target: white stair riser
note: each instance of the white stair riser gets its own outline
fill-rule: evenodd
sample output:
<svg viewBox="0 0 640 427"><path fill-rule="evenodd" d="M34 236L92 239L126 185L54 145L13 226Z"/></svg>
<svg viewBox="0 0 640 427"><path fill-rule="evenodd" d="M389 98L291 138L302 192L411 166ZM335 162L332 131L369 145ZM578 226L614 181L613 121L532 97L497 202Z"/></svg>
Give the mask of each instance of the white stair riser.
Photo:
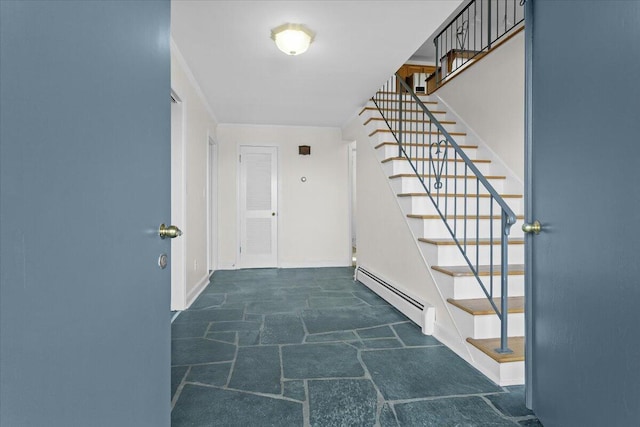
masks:
<svg viewBox="0 0 640 427"><path fill-rule="evenodd" d="M435 154L435 149L433 154L430 153L429 145L425 147L421 146L410 146L406 145L404 148L405 152L412 157L429 158L431 155L434 160L434 164L438 164L437 154ZM400 156L399 150L397 145L391 145L387 144L376 149L377 156L381 160L388 158ZM477 149L467 148L463 150L467 156L472 160L476 159ZM454 148L447 148L447 159L456 159ZM457 173L460 175L464 175L464 167L462 164L458 164L457 169ZM454 171L453 165L450 165L449 173L453 175ZM442 160L445 151L443 148L440 157Z"/></svg>
<svg viewBox="0 0 640 427"><path fill-rule="evenodd" d="M397 108L399 101L398 97L385 97L379 97L375 99L377 104L384 108ZM418 105L412 97L403 97L402 101L404 109L416 109ZM439 105L437 99L424 99L419 97L420 101L429 109L439 109L438 106ZM375 106L373 101L369 100L366 106Z"/></svg>
<svg viewBox="0 0 640 427"><path fill-rule="evenodd" d="M429 116L421 110L413 109L409 109L407 110L403 110L402 115L403 119L408 120L422 120L429 119ZM430 111L437 121L453 121L456 119L449 114L439 109L435 109ZM383 109L384 116L391 119L398 119L399 115L399 110L393 110ZM362 117L366 112L370 111L375 113L379 115L379 112L376 110L367 110L360 116ZM372 105L368 108L376 108L375 105Z"/></svg>
<svg viewBox="0 0 640 427"><path fill-rule="evenodd" d="M403 177L391 179L391 184L397 194L402 193L413 193L425 191L423 184L417 177ZM442 187L440 191L444 191L459 194L465 192L465 179L441 178ZM477 190L481 194L488 194L489 192L482 184L478 185L476 180L468 179L466 183L467 187L466 190L467 194L476 194ZM497 179L493 179L489 182L498 193L503 192L503 188L504 180ZM424 177L424 183L432 192L436 191L435 187L436 183L435 177Z"/></svg>
<svg viewBox="0 0 640 427"><path fill-rule="evenodd" d="M500 338L500 320L496 314L486 315L473 315L457 307L450 304L449 307L462 336L479 339L492 338ZM508 336L524 336L524 313L510 313L508 317Z"/></svg>
<svg viewBox="0 0 640 427"><path fill-rule="evenodd" d="M389 176L397 174L402 174L415 173L411 166L407 160L393 160L383 163L382 163L385 173ZM491 163L479 162L475 162L474 164L483 175L490 175L491 169ZM462 171L464 174L464 167L461 163L458 166L458 171ZM453 172L454 168L451 164L448 171ZM397 152L395 156L393 157L397 156Z"/></svg>
<svg viewBox="0 0 640 427"><path fill-rule="evenodd" d="M420 242L420 247L426 259L430 265L455 266L466 265L468 264L457 245L436 245L423 242ZM508 255L508 264L524 264L524 245L520 244L513 244L509 246ZM478 255L478 264L483 265L491 264L490 245L481 245ZM467 242L466 254L470 261L475 264L476 262L476 247L471 239ZM500 263L501 259L501 251L499 245L493 245L493 264Z"/></svg>
<svg viewBox="0 0 640 427"><path fill-rule="evenodd" d="M441 219L430 219L408 218L409 224L416 237L437 238L450 238L451 234L449 230ZM466 234L467 238L476 237L476 234L483 238L488 238L492 233L493 237L497 239L501 234L501 220L495 220L481 219L477 221L474 219L469 219L466 224ZM465 221L461 219L449 219L448 224L452 231L462 239L465 234ZM513 226L509 235L510 238L522 238L524 234L520 227ZM491 223L493 223L493 229L491 229Z"/></svg>
<svg viewBox="0 0 640 427"><path fill-rule="evenodd" d="M433 273L444 298L463 299L482 298L486 297L475 277L471 276L455 277L433 270ZM524 296L524 275L508 275L508 296ZM501 297L501 276L495 274L492 281L494 286L493 293L494 297ZM490 276L480 276L488 292L490 292ZM495 269L497 270L501 269L499 265Z"/></svg>
<svg viewBox="0 0 640 427"><path fill-rule="evenodd" d="M403 136L403 143L408 143L429 144L445 139L443 135L439 135L436 133L431 134L425 133L421 130L415 131L409 131L405 129ZM394 136L386 125L376 124L372 130L368 131L369 135L375 136L380 135L383 141L394 141ZM466 136L462 135L452 135L452 137L457 144L462 145L466 144ZM428 157L428 151L424 154Z"/></svg>
<svg viewBox="0 0 640 427"><path fill-rule="evenodd" d="M429 215L438 213L429 196L408 196L398 198L400 204L406 214ZM467 199L466 210L467 215L473 215L477 213L481 215L490 215L490 198L480 198L478 206L474 197L473 197ZM446 214L451 216L454 212L456 206L457 214L464 215L465 201L463 197L449 197L446 204ZM509 206L517 215L522 213L523 203L521 198L514 199L510 198L507 202ZM442 213L445 214L445 197L440 197L439 204ZM493 215L499 215L500 211L494 202ZM434 193L434 201L438 201ZM512 228L519 226L517 222Z"/></svg>
<svg viewBox="0 0 640 427"><path fill-rule="evenodd" d="M413 131L418 130L432 132L438 132L438 127L434 124L429 125L427 117L413 118L418 122L404 122L402 129ZM462 128L456 123L446 123L453 121L446 119L440 115L435 115L436 119L441 122L440 125L448 132L463 132ZM367 123L365 128L370 134L377 129L388 129L388 125L384 120L380 119L381 120L372 120L368 123ZM398 129L398 121L395 113L392 117L386 116L389 123L394 129ZM376 111L366 110L372 117L379 118L383 117ZM434 133L433 142L436 142L436 138L438 135ZM458 143L458 136L452 135L452 136ZM439 139L443 139L442 135Z"/></svg>
<svg viewBox="0 0 640 427"><path fill-rule="evenodd" d="M504 363L499 363L495 361L471 344L466 344L474 361L473 366L498 385L502 386L519 385L524 384L524 361Z"/></svg>

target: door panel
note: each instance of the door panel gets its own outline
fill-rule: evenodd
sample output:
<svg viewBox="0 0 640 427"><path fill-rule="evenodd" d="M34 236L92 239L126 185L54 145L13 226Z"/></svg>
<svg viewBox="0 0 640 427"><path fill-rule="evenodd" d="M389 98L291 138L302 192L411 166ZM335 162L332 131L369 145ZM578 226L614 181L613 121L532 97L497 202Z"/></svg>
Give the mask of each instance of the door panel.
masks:
<svg viewBox="0 0 640 427"><path fill-rule="evenodd" d="M170 354L169 271L158 268L158 255L169 252L169 243L157 237L158 225L170 220L170 108L168 100L170 87L169 31L170 3L166 1L104 1L100 2L62 1L4 1L0 2L0 310L0 426L169 426Z"/></svg>
<svg viewBox="0 0 640 427"><path fill-rule="evenodd" d="M277 267L277 147L250 147L242 146L241 150L240 165L240 212L241 234L240 264L243 268L272 267Z"/></svg>
<svg viewBox="0 0 640 427"><path fill-rule="evenodd" d="M640 89L636 78L640 73L640 2L613 2L529 1L526 25L530 42L527 46L529 98L528 222L538 219L542 224L542 233L527 238L531 260L528 266L529 333L527 347L529 352L531 400L535 412L545 426L604 425L618 426L637 425L640 414L640 331L637 318L637 306L640 299L638 249L640 231L635 225L640 219L640 196L635 175L640 157L639 135ZM594 55L606 59L607 66L594 70Z"/></svg>

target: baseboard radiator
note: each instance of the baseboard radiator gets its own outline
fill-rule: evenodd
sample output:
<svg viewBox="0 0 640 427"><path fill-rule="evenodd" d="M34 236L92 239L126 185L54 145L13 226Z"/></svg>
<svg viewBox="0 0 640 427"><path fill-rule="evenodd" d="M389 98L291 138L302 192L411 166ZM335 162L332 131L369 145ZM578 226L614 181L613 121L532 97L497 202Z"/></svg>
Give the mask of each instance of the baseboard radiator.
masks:
<svg viewBox="0 0 640 427"><path fill-rule="evenodd" d="M405 291L383 279L375 274L358 265L355 272L355 279L366 286L401 312L415 323L421 327L423 333L427 335L432 335L434 331L435 317L435 307L410 295Z"/></svg>

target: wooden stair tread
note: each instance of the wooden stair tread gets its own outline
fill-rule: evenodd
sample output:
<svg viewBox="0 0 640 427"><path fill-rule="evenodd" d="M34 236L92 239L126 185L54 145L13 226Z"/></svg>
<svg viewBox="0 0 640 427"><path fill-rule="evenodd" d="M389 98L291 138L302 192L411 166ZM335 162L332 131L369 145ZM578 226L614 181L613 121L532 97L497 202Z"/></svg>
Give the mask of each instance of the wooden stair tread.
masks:
<svg viewBox="0 0 640 427"><path fill-rule="evenodd" d="M432 266L431 268L434 270L453 277L472 277L474 276L469 266ZM508 264L508 275L524 275L525 271L525 266L522 264ZM480 265L477 269L479 276L489 276L491 272L491 269L489 265ZM500 265L494 265L493 271L493 275L496 276L500 275Z"/></svg>
<svg viewBox="0 0 640 427"><path fill-rule="evenodd" d="M426 120L410 119L412 120L403 119L403 122L420 123L425 123L425 125L427 125L431 123L430 121ZM384 118L376 117L371 117L363 124L366 125L373 121L385 121L385 119ZM456 123L455 121L447 120L443 120L438 122L441 122L439 123L445 125L443 124L455 125ZM399 121L399 119L395 118L387 118L386 121L390 121L395 122Z"/></svg>
<svg viewBox="0 0 640 427"><path fill-rule="evenodd" d="M448 298L447 302L474 316L479 315L494 315L495 311L487 298L471 299L456 299ZM508 297L508 313L524 313L524 297L520 296L515 297ZM500 309L501 298L494 298L493 301Z"/></svg>
<svg viewBox="0 0 640 427"><path fill-rule="evenodd" d="M405 157L391 157L382 160L381 163L387 163L396 160L405 161L408 159ZM471 161L474 163L491 163L491 160L483 159L475 159ZM439 161L456 162L464 162L464 160L462 159L442 159ZM432 159L426 158L418 158L412 157L411 160L416 161L429 161Z"/></svg>
<svg viewBox="0 0 640 427"><path fill-rule="evenodd" d="M397 197L428 197L428 193L400 193ZM443 197L465 197L465 194L463 193L459 194L449 193L441 193L439 194L434 194L434 196ZM488 198L492 195L481 193L483 194L467 193L466 197L476 199L477 197L482 198ZM514 194L499 194L503 198L522 198L522 195Z"/></svg>
<svg viewBox="0 0 640 427"><path fill-rule="evenodd" d="M406 142L402 145L406 146L419 147L429 147L430 145L431 144L425 143L413 143L415 142L408 143ZM377 149L388 145L397 147L398 146L397 142L381 142L373 148ZM479 147L476 145L464 145L458 144L459 147L463 149L476 149Z"/></svg>
<svg viewBox="0 0 640 427"><path fill-rule="evenodd" d="M361 115L366 111L378 111L378 108L374 107L365 107L360 111L359 115ZM419 112L423 112L423 110L421 109L415 109L411 108L413 109L403 109L403 112L408 112L412 113ZM433 114L446 114L446 111L440 110L431 110L429 111ZM387 108L383 108L380 110L385 111L399 111L399 109Z"/></svg>
<svg viewBox="0 0 640 427"><path fill-rule="evenodd" d="M403 130L403 134L426 135L443 135L441 131L437 131ZM372 132L367 136L371 137L377 133L393 133L389 128L385 129L377 129ZM452 136L466 136L466 132L447 132Z"/></svg>
<svg viewBox="0 0 640 427"><path fill-rule="evenodd" d="M482 220L486 220L491 219L498 220L502 219L500 215L492 215L494 216L486 215L481 215L470 214L466 215L447 215L445 218L448 220L456 219L461 220L467 219L470 220L474 220L478 219ZM435 219L440 220L441 216L437 214L407 214L407 218L422 219L428 220ZM517 215L516 218L519 219L524 219L524 215Z"/></svg>
<svg viewBox="0 0 640 427"><path fill-rule="evenodd" d="M435 178L435 175L429 174L422 174L418 175L414 174L398 174L390 176L389 175L389 179L408 178L415 178L419 176L424 178L428 178L430 177ZM439 177L443 178L460 179L465 179L464 175L454 175L448 174L450 175L442 175ZM483 175L487 179L492 179L496 180L498 179L503 180L501 179L506 179L506 176L490 175ZM478 178L474 175L468 176L466 178L474 180Z"/></svg>
<svg viewBox="0 0 640 427"><path fill-rule="evenodd" d="M380 90L375 93L380 94L384 94L399 95L399 92L395 91L380 91ZM407 93L409 92L403 92L402 95L405 96L411 96ZM425 96L424 94L421 96Z"/></svg>
<svg viewBox="0 0 640 427"><path fill-rule="evenodd" d="M524 337L508 337L508 346L514 353L504 354L498 353L494 350L500 347L500 338L484 339L479 339L467 338L466 341L499 363L519 362L524 361L524 347L525 341Z"/></svg>
<svg viewBox="0 0 640 427"><path fill-rule="evenodd" d="M418 238L418 241L425 243L441 246L456 245L455 241L453 239L441 238ZM491 239L487 238L481 238L477 240L478 244L483 246L491 244ZM524 238L510 238L508 242L511 244L524 244ZM476 238L468 237L467 240L467 246L473 245L476 243ZM501 243L500 239L494 237L493 241L493 245L498 245ZM460 239L461 244L463 239Z"/></svg>
<svg viewBox="0 0 640 427"><path fill-rule="evenodd" d="M374 101L372 100L383 102L399 102L398 98L389 97L391 98L381 98L375 99L377 98L372 98L369 100ZM406 103L412 103L416 104L417 102L412 98L410 99L404 99L402 100L403 104ZM439 102L435 101L420 101L424 104L436 104Z"/></svg>

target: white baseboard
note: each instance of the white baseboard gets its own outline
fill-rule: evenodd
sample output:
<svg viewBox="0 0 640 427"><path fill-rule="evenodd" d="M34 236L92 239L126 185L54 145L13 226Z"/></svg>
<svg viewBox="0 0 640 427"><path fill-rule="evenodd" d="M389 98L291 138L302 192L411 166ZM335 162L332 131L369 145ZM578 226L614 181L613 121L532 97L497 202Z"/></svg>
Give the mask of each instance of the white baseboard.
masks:
<svg viewBox="0 0 640 427"><path fill-rule="evenodd" d="M188 294L186 300L187 302L186 307L189 308L209 283L211 275L214 273L212 272L210 273L206 273L197 283L191 290Z"/></svg>
<svg viewBox="0 0 640 427"><path fill-rule="evenodd" d="M312 261L298 262L279 262L279 268L311 268L334 267L348 267L352 265L351 259L331 260Z"/></svg>
<svg viewBox="0 0 640 427"><path fill-rule="evenodd" d="M428 335L433 335L434 331L435 317L435 308L423 300L414 296L397 284L393 284L381 277L371 272L370 269L358 266L355 273L355 279L359 281L392 305L415 323L421 327L423 334Z"/></svg>
<svg viewBox="0 0 640 427"><path fill-rule="evenodd" d="M274 268L312 268L335 267L348 267L352 266L352 262L351 257L347 259L335 260L307 261L303 262L280 262L278 267L271 267ZM235 264L220 264L217 270L236 270L244 267L239 267Z"/></svg>

